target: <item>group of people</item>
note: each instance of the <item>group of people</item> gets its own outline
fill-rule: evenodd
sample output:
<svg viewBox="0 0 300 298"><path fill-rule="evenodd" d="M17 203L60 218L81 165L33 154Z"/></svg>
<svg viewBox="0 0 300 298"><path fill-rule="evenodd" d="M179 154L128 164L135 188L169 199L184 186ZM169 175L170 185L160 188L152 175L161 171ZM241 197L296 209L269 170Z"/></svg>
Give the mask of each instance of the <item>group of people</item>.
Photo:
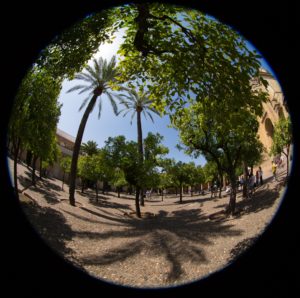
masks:
<svg viewBox="0 0 300 298"><path fill-rule="evenodd" d="M255 173L254 175L253 172L251 168L249 166L246 179L245 181L243 174L238 178L237 185L237 190L242 190L243 188L243 186L246 182L248 192L252 195L255 189L255 188L261 185L263 185L263 172L261 167L259 165L259 167ZM231 190L231 186L229 185L226 186L225 192L226 194L230 194Z"/></svg>
<svg viewBox="0 0 300 298"><path fill-rule="evenodd" d="M248 192L251 196L255 190L256 187L263 185L263 172L261 168L260 166L254 175L251 170L250 173L248 175Z"/></svg>

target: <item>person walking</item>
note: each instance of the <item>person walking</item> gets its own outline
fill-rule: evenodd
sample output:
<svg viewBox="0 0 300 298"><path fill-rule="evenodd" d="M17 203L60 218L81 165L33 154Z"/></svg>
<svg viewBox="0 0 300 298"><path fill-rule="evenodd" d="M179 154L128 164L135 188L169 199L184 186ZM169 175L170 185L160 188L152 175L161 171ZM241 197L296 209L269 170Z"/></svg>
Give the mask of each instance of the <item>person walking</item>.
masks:
<svg viewBox="0 0 300 298"><path fill-rule="evenodd" d="M277 164L276 165L275 161L272 162L272 167L273 181L278 181L276 176Z"/></svg>

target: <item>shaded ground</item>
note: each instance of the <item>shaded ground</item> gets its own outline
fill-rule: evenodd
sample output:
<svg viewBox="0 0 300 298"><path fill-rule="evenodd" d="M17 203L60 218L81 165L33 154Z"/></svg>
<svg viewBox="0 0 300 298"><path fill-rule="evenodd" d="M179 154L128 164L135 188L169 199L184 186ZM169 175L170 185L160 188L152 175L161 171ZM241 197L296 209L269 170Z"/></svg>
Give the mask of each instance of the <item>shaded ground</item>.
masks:
<svg viewBox="0 0 300 298"><path fill-rule="evenodd" d="M54 179L37 180L36 187L30 186L30 171L19 164L19 182L25 190L20 198L26 214L34 227L41 236L53 249L90 274L109 281L139 287L155 287L180 284L203 277L223 267L251 245L273 217L280 203L280 195L284 189L280 185L285 173L279 174L279 182L274 182L270 179L262 186L257 189L252 199L242 199L239 192L237 199L237 215L233 217L211 217L212 214L224 209L229 200L228 196L210 199L210 194L199 196L185 196L182 204L178 204L179 197L174 195L166 196L163 201L157 196L147 199L142 209L143 219L137 218L134 213L134 197L122 194L120 199L115 193L100 194L97 202L94 190L87 190L84 195L76 191L76 208L68 204L68 188L66 184L61 191L61 181Z"/></svg>

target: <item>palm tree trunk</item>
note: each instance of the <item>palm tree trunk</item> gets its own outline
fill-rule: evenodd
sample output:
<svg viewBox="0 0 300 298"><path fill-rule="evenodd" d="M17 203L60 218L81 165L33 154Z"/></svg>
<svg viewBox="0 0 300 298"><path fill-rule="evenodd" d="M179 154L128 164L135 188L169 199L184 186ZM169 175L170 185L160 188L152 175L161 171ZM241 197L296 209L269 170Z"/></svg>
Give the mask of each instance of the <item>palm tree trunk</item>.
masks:
<svg viewBox="0 0 300 298"><path fill-rule="evenodd" d="M138 157L140 157L140 161L143 162L143 145L142 132L141 115L141 111L137 111L137 126L138 142L138 147L140 156Z"/></svg>
<svg viewBox="0 0 300 298"><path fill-rule="evenodd" d="M85 128L89 115L93 108L99 95L100 94L94 94L85 111L81 120L81 121L77 134L74 146L71 165L70 175L70 179L69 196L70 205L75 206L75 193L77 165L79 155L80 147L82 140L83 135Z"/></svg>
<svg viewBox="0 0 300 298"><path fill-rule="evenodd" d="M141 111L139 110L137 110L137 129L138 139L138 143L139 159L140 167L142 167L143 163L143 143L142 134L141 115ZM143 191L140 184L140 186L137 188L136 197L141 195L141 205L144 206L143 193ZM140 214L140 211L137 210L137 214L139 212ZM138 205L138 209L140 208ZM140 217L139 214L138 217ZM139 200L138 203L139 205Z"/></svg>

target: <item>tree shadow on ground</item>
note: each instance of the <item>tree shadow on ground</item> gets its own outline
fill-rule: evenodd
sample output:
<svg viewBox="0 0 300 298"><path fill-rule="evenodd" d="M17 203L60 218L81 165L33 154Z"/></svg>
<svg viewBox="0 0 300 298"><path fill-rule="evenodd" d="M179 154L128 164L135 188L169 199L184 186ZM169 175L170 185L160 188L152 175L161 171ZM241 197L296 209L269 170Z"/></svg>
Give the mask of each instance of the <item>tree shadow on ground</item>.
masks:
<svg viewBox="0 0 300 298"><path fill-rule="evenodd" d="M23 189L21 189L21 193L30 188L31 191L41 193L46 201L50 204L55 204L60 202L59 198L60 194L56 192L62 192L61 187L56 184L51 182L47 179L41 179L37 177L36 183L36 187L32 185L31 174L28 170L24 172L25 176L19 176L18 179L19 183L23 186Z"/></svg>
<svg viewBox="0 0 300 298"><path fill-rule="evenodd" d="M253 196L249 199L245 199L239 202L237 202L236 206L237 210L242 210L242 213L245 214L252 213L256 213L264 209L267 209L273 206L280 193L276 188L272 189L270 189L266 187L267 188L261 189L256 191Z"/></svg>
<svg viewBox="0 0 300 298"><path fill-rule="evenodd" d="M18 176L18 183L23 187L20 191L22 192L27 189L32 185L32 183L31 179L27 178L28 177Z"/></svg>
<svg viewBox="0 0 300 298"><path fill-rule="evenodd" d="M129 205L128 204L124 204L116 202L113 202L105 200L101 200L100 198L97 203L96 199L92 199L94 200L90 200L90 204L93 204L91 205L103 208L109 208L124 209L128 210L131 209Z"/></svg>
<svg viewBox="0 0 300 298"><path fill-rule="evenodd" d="M277 186L271 189L269 184L265 184L257 189L256 190L251 198L242 198L242 200L236 203L236 210L238 215L240 215L252 213L256 213L262 210L272 207L278 197L279 197L280 193L281 184L279 183ZM215 207L216 208L221 208L225 209L228 205L229 204L222 204Z"/></svg>
<svg viewBox="0 0 300 298"><path fill-rule="evenodd" d="M47 203L52 204L56 204L60 202L59 196L60 198L61 194L56 192L52 189L53 183L51 183L47 181L37 181L36 184L36 186L32 186L30 189L31 191L40 193L41 194L42 194ZM56 185L55 185L56 187L58 186Z"/></svg>
<svg viewBox="0 0 300 298"><path fill-rule="evenodd" d="M126 260L126 259L140 254L142 251L149 256L153 256L162 255L168 264L168 271L166 275L166 282L172 282L183 277L185 274L182 264L187 261L199 263L205 263L209 261L204 252L203 246L209 245L213 244L213 239L220 237L234 237L242 234L242 230L234 229L233 225L211 221L199 209L189 210L173 211L171 214L161 210L155 217L144 219L112 215L105 215L86 208L80 208L99 217L111 220L123 226L122 230L115 231L97 232L79 231L75 232L76 237L95 239L101 241L108 240L112 238L122 238L126 239L126 243L119 247L111 249L110 251L100 255L96 254L88 255L81 259L82 263L88 265L105 265ZM127 241L133 239L131 242Z"/></svg>
<svg viewBox="0 0 300 298"><path fill-rule="evenodd" d="M20 201L22 209L27 218L34 229L40 236L50 248L64 257L66 256L68 257L72 256L73 261L79 268L83 269L77 260L73 258L74 251L66 246L66 243L71 240L74 235L74 233L67 223L64 215L60 212L51 208L47 207L40 207L37 203L30 201L22 199L25 196L21 194L21 201Z"/></svg>

